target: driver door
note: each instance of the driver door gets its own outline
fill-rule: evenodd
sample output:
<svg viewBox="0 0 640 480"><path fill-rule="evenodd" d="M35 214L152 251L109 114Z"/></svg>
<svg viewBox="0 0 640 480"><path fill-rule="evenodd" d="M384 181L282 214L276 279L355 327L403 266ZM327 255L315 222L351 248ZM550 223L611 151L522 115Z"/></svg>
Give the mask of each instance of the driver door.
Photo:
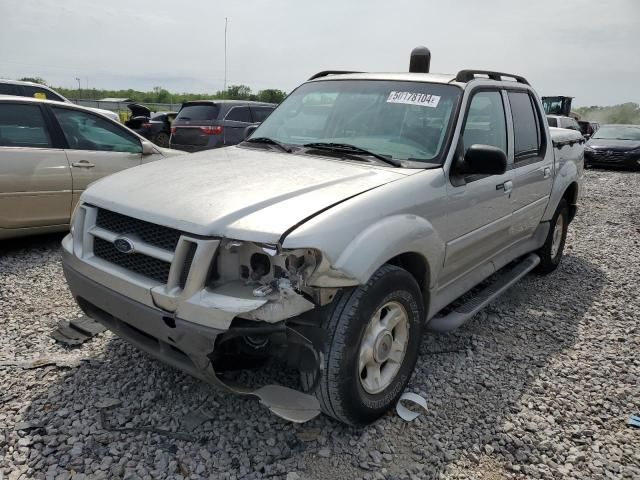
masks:
<svg viewBox="0 0 640 480"><path fill-rule="evenodd" d="M142 158L142 145L140 139L134 135L113 122L99 115L71 108L59 107L52 107L52 111L61 128L67 143L66 153L71 166L73 194L73 207L77 202L80 196L89 184L103 177L141 164Z"/></svg>
<svg viewBox="0 0 640 480"><path fill-rule="evenodd" d="M460 278L496 255L510 245L511 241L510 231L512 210L511 194L513 186L514 170L508 167L503 175L472 175L465 177L461 184L448 183L447 188L448 205L445 260L439 283L440 288ZM508 165L513 163L511 151L508 147L507 126L503 97L499 90L483 90L474 92L470 101L464 126L462 130L462 153L473 144L491 145L500 148L508 154Z"/></svg>

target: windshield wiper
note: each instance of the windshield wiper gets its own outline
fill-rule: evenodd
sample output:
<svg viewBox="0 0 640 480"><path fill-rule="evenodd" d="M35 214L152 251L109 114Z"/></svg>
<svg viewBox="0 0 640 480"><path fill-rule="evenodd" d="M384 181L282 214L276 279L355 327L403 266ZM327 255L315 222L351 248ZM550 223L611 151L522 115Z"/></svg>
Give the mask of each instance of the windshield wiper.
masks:
<svg viewBox="0 0 640 480"><path fill-rule="evenodd" d="M398 167L402 166L400 161L389 156L382 155L350 144L325 142L315 142L311 143L303 144L304 147L323 150L361 155L371 156L386 163Z"/></svg>
<svg viewBox="0 0 640 480"><path fill-rule="evenodd" d="M268 137L257 137L255 138L250 138L244 142L251 143L264 144L273 145L279 148L283 151L287 153L291 153L293 151L282 143L278 141Z"/></svg>

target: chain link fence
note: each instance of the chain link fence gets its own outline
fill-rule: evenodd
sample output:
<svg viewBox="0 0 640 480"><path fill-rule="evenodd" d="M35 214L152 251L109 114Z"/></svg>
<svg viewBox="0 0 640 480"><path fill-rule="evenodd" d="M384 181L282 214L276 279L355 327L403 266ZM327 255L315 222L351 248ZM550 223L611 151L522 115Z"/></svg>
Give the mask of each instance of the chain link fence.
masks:
<svg viewBox="0 0 640 480"><path fill-rule="evenodd" d="M122 121L128 120L131 114L128 105L135 102L122 102L106 101L82 99L71 99L72 102L78 105L94 108L98 108L112 111L117 113L120 117ZM140 103L154 112L177 111L181 108L181 103L146 103Z"/></svg>

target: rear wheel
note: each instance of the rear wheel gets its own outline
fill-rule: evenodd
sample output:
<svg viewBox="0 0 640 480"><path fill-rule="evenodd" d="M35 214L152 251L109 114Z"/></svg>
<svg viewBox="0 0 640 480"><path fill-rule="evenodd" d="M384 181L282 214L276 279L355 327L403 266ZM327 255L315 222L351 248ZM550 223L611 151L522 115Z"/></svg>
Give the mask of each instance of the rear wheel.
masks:
<svg viewBox="0 0 640 480"><path fill-rule="evenodd" d="M302 384L308 389L313 388L324 413L342 422L353 425L367 424L384 414L387 410L394 406L409 380L417 359L424 317L424 310L421 292L414 278L403 269L386 264L376 272L366 285L344 290L334 299L332 311L326 316L322 326L328 334L320 372L312 374L302 373Z"/></svg>
<svg viewBox="0 0 640 480"><path fill-rule="evenodd" d="M162 132L157 134L154 138L154 143L159 146L162 147L168 147L169 145L169 136L166 132Z"/></svg>
<svg viewBox="0 0 640 480"><path fill-rule="evenodd" d="M555 213L550 223L550 229L546 240L544 244L536 253L540 256L541 260L540 264L536 267L535 272L543 274L550 273L556 269L560 263L563 253L569 220L569 211L565 199L561 200Z"/></svg>

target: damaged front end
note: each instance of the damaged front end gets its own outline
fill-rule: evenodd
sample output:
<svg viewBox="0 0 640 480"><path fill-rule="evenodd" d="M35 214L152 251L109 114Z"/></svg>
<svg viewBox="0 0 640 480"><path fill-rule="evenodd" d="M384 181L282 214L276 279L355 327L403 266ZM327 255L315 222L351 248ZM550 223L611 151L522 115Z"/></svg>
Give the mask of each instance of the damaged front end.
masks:
<svg viewBox="0 0 640 480"><path fill-rule="evenodd" d="M224 239L213 239L181 234L172 253L158 249L144 234L123 234L95 219L98 208L83 204L74 219L72 233L63 240L63 265L71 291L85 312L122 337L161 360L232 393L257 397L276 414L295 422L305 422L321 412L315 396L278 385L269 385L254 389L235 385L220 378L219 371L257 367L267 358L276 357L304 373L314 374L318 379L325 340L320 320L339 289L327 286L327 278L340 276L331 271L321 253L313 249L282 250L279 246ZM170 263L164 284L151 281L139 272L145 257ZM117 248L117 240L130 245L132 253L115 255L108 248Z"/></svg>

